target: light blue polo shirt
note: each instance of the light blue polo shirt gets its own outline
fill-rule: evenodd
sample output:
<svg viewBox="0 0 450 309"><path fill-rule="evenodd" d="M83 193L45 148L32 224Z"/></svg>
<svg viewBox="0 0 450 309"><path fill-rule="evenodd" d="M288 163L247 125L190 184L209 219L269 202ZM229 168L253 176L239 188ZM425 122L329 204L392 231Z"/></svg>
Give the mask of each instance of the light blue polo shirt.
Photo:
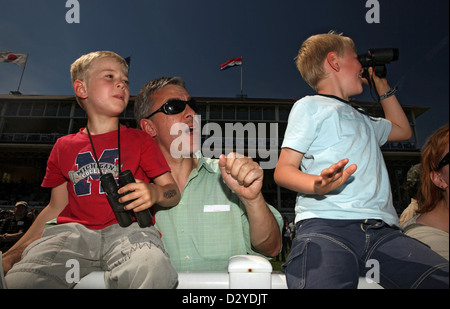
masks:
<svg viewBox="0 0 450 309"><path fill-rule="evenodd" d="M364 115L342 100L332 97L317 95L304 97L295 103L290 113L283 143L281 148L291 148L304 154L300 167L303 172L315 175L320 175L321 171L342 159L349 158L348 165L357 164L357 170L341 187L324 195L302 194L297 195L295 210L296 214L296 221L312 218L341 219L380 219L391 225L398 225L398 217L393 206L391 189L389 178L380 147L386 142L392 127L391 122L383 118L375 118Z"/></svg>

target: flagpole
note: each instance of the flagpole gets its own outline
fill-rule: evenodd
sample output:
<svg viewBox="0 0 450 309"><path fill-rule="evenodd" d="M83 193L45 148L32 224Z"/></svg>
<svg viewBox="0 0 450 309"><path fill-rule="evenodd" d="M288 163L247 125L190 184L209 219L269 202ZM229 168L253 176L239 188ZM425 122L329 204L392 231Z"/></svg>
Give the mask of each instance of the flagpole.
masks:
<svg viewBox="0 0 450 309"><path fill-rule="evenodd" d="M17 90L17 93L19 93L19 91L21 84L24 73L26 66L28 58L28 53L27 56L24 66L24 67L22 71L22 72L19 83Z"/></svg>
<svg viewBox="0 0 450 309"><path fill-rule="evenodd" d="M243 58L241 55L241 98L243 98Z"/></svg>

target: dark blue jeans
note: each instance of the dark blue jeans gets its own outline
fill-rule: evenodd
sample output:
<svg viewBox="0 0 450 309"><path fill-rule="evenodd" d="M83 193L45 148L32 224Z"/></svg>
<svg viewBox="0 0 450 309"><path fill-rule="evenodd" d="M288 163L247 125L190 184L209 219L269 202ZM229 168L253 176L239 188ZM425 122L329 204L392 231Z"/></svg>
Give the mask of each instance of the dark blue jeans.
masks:
<svg viewBox="0 0 450 309"><path fill-rule="evenodd" d="M359 276L364 276L377 282L385 288L449 288L449 262L423 243L405 235L398 229L390 227L380 220L345 220L309 219L297 222L297 232L288 259L283 266L286 276L288 287L292 289L303 288L357 288Z"/></svg>

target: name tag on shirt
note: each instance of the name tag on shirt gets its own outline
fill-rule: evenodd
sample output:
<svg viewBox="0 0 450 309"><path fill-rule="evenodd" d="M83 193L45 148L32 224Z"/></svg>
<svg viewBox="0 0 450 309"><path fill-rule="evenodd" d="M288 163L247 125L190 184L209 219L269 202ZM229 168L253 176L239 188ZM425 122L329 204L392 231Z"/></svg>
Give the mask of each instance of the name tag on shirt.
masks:
<svg viewBox="0 0 450 309"><path fill-rule="evenodd" d="M230 211L230 205L204 205L204 212L223 212Z"/></svg>

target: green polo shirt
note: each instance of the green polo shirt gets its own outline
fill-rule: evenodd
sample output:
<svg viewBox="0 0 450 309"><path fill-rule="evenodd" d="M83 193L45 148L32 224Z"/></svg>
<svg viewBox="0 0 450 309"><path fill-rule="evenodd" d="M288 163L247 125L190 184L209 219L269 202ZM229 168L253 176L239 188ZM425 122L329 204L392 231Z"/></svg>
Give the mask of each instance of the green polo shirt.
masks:
<svg viewBox="0 0 450 309"><path fill-rule="evenodd" d="M229 257L234 255L251 254L259 254L253 251L251 247L248 218L245 211L245 207L236 194L227 187L222 178L217 159L211 159L200 157L198 161L198 166L192 171L184 188L180 202L177 206L167 209L159 209L156 213L156 227L161 233L164 246L169 255L173 267L178 271L218 271L227 270ZM273 206L268 205L275 217L281 230L283 220L279 212Z"/></svg>

